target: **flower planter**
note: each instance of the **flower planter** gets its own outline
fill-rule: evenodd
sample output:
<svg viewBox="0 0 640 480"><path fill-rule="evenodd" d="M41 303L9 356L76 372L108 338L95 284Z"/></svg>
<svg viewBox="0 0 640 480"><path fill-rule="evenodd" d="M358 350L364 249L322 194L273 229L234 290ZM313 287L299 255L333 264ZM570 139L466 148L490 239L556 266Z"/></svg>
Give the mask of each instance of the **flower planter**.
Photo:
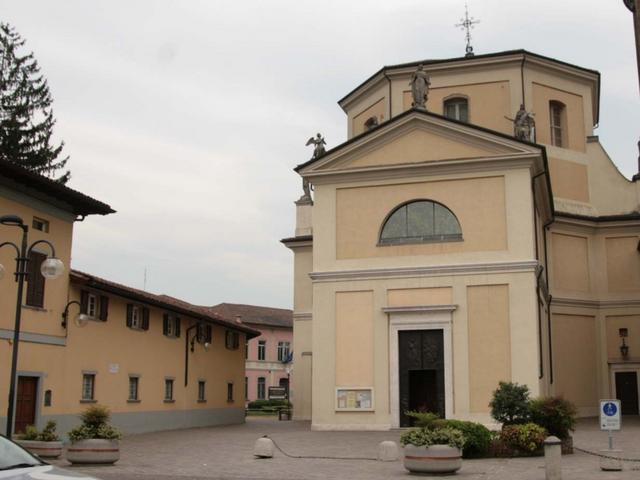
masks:
<svg viewBox="0 0 640 480"><path fill-rule="evenodd" d="M119 440L91 439L86 439L68 445L66 451L66 459L73 464L112 464L119 460L120 456L119 445Z"/></svg>
<svg viewBox="0 0 640 480"><path fill-rule="evenodd" d="M407 444L404 448L404 467L412 473L433 473L437 474L454 473L462 467L462 458L460 449L446 445L432 445L428 447Z"/></svg>
<svg viewBox="0 0 640 480"><path fill-rule="evenodd" d="M63 453L63 443L60 441L46 441L24 440L16 440L17 443L31 453L43 458L57 458Z"/></svg>
<svg viewBox="0 0 640 480"><path fill-rule="evenodd" d="M567 438L561 440L561 452L563 455L572 454L574 453L573 448L573 440L572 436L568 436Z"/></svg>

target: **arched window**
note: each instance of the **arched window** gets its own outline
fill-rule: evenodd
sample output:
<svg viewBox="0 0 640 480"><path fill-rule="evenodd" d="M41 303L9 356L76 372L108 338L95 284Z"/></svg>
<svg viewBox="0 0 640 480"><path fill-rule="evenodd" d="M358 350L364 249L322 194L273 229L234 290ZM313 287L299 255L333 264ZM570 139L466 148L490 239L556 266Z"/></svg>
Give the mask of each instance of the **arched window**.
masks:
<svg viewBox="0 0 640 480"><path fill-rule="evenodd" d="M444 106L443 111L445 117L465 122L468 122L468 100L463 97L455 97L444 100Z"/></svg>
<svg viewBox="0 0 640 480"><path fill-rule="evenodd" d="M380 244L395 244L449 241L462 240L462 235L460 225L454 214L444 205L428 200L417 200L400 205L388 216L383 225L380 236Z"/></svg>
<svg viewBox="0 0 640 480"><path fill-rule="evenodd" d="M564 135L566 126L566 109L564 104L558 101L549 101L550 121L550 132L551 144L555 146L562 147L565 145L566 140Z"/></svg>

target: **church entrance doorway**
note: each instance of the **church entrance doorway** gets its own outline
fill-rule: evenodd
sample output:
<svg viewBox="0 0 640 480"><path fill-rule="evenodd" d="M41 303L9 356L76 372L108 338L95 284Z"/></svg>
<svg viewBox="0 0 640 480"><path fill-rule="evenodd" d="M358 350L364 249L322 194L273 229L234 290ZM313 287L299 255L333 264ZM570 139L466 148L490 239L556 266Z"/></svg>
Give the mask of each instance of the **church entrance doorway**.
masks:
<svg viewBox="0 0 640 480"><path fill-rule="evenodd" d="M401 427L411 426L413 420L405 415L406 411L426 411L435 413L445 418L445 381L444 340L443 329L430 329L428 330L406 330L398 332L399 417Z"/></svg>
<svg viewBox="0 0 640 480"><path fill-rule="evenodd" d="M615 373L615 380L616 396L621 402L621 415L639 415L638 375L636 371L620 371Z"/></svg>

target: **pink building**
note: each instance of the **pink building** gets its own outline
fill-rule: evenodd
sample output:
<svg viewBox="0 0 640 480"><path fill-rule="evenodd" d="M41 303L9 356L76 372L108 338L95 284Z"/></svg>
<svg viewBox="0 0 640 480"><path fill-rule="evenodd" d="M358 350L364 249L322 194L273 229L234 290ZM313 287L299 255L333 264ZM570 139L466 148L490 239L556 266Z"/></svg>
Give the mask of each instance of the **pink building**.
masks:
<svg viewBox="0 0 640 480"><path fill-rule="evenodd" d="M247 305L223 303L210 308L211 310L228 319L240 318L245 325L261 332L260 336L249 341L247 345L246 356L245 392L247 401L251 401L259 399L268 399L270 386L282 386L290 388L291 401L294 401L293 394L293 385L289 386L287 368L292 365L285 363L293 349L293 319L292 310Z"/></svg>

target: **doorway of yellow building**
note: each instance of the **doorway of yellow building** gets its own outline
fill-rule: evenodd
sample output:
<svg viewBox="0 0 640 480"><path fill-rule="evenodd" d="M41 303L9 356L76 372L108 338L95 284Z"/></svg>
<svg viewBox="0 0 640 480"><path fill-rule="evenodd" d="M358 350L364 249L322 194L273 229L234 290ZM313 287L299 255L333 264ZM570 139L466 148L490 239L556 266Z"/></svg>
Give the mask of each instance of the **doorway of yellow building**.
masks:
<svg viewBox="0 0 640 480"><path fill-rule="evenodd" d="M18 376L17 387L14 432L17 433L23 433L28 425L34 425L36 422L36 415L38 384L39 378L30 376Z"/></svg>

